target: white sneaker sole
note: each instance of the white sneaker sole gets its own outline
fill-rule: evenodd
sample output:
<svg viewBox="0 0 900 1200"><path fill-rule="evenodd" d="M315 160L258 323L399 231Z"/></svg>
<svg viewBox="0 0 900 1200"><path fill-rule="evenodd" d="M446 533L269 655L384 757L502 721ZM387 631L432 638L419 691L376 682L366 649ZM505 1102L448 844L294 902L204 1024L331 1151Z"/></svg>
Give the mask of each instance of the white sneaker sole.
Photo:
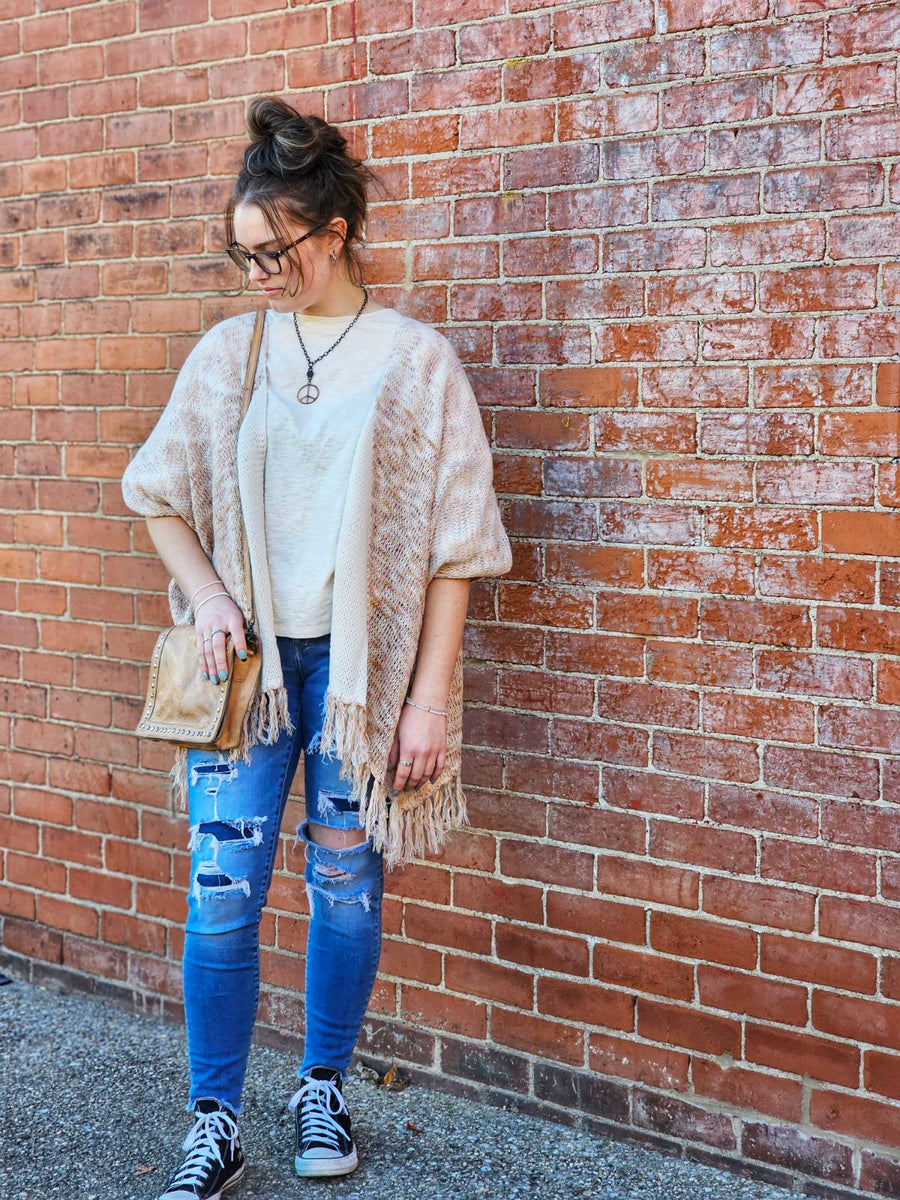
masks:
<svg viewBox="0 0 900 1200"><path fill-rule="evenodd" d="M242 1179L246 1170L246 1163L244 1163L238 1172L221 1187L218 1192L208 1198L210 1200L220 1200L224 1193ZM196 1193L186 1192L179 1192L177 1193L170 1193L159 1198L159 1200L196 1200Z"/></svg>
<svg viewBox="0 0 900 1200"><path fill-rule="evenodd" d="M340 1158L307 1159L295 1154L294 1162L296 1174L301 1177L325 1177L349 1174L358 1167L358 1155L355 1146L353 1151L349 1154Z"/></svg>

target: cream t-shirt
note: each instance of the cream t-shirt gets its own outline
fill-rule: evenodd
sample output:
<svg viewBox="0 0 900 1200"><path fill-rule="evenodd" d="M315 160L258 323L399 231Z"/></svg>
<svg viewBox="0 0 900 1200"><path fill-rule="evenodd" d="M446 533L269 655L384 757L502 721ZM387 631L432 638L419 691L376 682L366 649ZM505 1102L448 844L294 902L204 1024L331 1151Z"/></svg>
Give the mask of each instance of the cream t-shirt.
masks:
<svg viewBox="0 0 900 1200"><path fill-rule="evenodd" d="M268 401L266 423L267 442L264 497L265 533L276 635L292 637L315 637L331 631L334 570L338 540L350 472L360 433L373 404L388 364L394 334L403 317L395 309L364 311L337 346L333 345L350 324L353 316L327 317L296 314L301 335L314 368L313 386L320 388L318 397L310 404L298 402L297 391L306 384L308 365L294 327L294 314L269 311L269 353L267 364Z"/></svg>

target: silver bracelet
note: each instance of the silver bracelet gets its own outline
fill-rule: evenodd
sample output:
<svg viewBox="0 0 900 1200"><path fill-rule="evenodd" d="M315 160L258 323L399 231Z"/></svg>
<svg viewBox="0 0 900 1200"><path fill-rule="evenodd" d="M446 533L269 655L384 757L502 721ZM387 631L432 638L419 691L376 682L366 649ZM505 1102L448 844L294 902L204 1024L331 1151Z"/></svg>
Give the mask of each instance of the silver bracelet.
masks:
<svg viewBox="0 0 900 1200"><path fill-rule="evenodd" d="M421 709L447 716L449 711L445 708L434 707L422 704L413 700L407 695L405 702Z"/></svg>
<svg viewBox="0 0 900 1200"><path fill-rule="evenodd" d="M215 593L201 601L194 611L195 617L200 608L206 603L210 601L210 600L219 596L225 596L230 598L229 594L226 590L219 593Z"/></svg>
<svg viewBox="0 0 900 1200"><path fill-rule="evenodd" d="M217 584L221 586L221 581L217 577L216 579L198 588L190 598L189 605L192 605L195 598L199 593L207 588Z"/></svg>

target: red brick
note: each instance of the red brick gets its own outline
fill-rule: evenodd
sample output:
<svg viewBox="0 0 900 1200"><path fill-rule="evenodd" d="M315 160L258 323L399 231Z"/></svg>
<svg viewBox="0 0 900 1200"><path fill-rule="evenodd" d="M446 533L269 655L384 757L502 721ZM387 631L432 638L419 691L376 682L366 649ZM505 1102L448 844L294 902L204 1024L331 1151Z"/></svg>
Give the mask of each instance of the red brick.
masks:
<svg viewBox="0 0 900 1200"><path fill-rule="evenodd" d="M540 924L543 919L543 890L539 887L512 884L504 880L455 871L453 878L453 904L455 908L468 909L476 912L501 916L511 920Z"/></svg>
<svg viewBox="0 0 900 1200"><path fill-rule="evenodd" d="M701 1003L708 1007L746 1014L797 1026L806 1025L808 1017L807 989L798 985L777 981L757 975L700 964L697 971L699 996Z"/></svg>
<svg viewBox="0 0 900 1200"><path fill-rule="evenodd" d="M583 938L563 937L559 933L500 924L496 929L496 952L498 958L543 970L582 977L586 977L589 972L589 958L587 942Z"/></svg>
<svg viewBox="0 0 900 1200"><path fill-rule="evenodd" d="M810 1119L813 1125L843 1135L863 1139L867 1142L884 1143L894 1148L900 1142L900 1111L897 1106L860 1096L814 1088L810 1097Z"/></svg>
<svg viewBox="0 0 900 1200"><path fill-rule="evenodd" d="M683 1091L688 1090L688 1071L690 1056L682 1051L636 1041L632 1038L621 1038L602 1033L594 1033L590 1035L589 1056L591 1070L601 1075L624 1077L650 1086Z"/></svg>
<svg viewBox="0 0 900 1200"><path fill-rule="evenodd" d="M864 1069L864 1084L867 1089L896 1100L900 1100L900 1056L887 1054L877 1050L870 1050L865 1052ZM831 1082L841 1083L840 1079Z"/></svg>
<svg viewBox="0 0 900 1200"><path fill-rule="evenodd" d="M693 1065L694 1090L701 1096L706 1096L737 1108L774 1116L797 1123L801 1121L802 1083L751 1070L735 1065L724 1067L709 1059L695 1058Z"/></svg>
<svg viewBox="0 0 900 1200"><path fill-rule="evenodd" d="M818 845L805 842L764 837L762 841L760 868L761 874L767 878L777 878L825 890L874 894L876 887L876 863L873 856L835 848L830 845Z"/></svg>
<svg viewBox="0 0 900 1200"><path fill-rule="evenodd" d="M703 814L703 789L701 785L677 777L645 772L609 769L604 772L604 798L606 803L629 810L661 813L676 817L701 818Z"/></svg>
<svg viewBox="0 0 900 1200"><path fill-rule="evenodd" d="M764 752L764 775L766 782L772 786L810 793L835 793L866 800L876 800L879 793L878 764L876 759L798 747L767 746Z"/></svg>
<svg viewBox="0 0 900 1200"><path fill-rule="evenodd" d="M813 705L807 702L727 693L720 693L705 696L703 728L708 732L748 738L768 739L775 730L778 741L812 743L815 735L815 711Z"/></svg>
<svg viewBox="0 0 900 1200"><path fill-rule="evenodd" d="M500 870L502 875L551 883L564 880L567 886L574 888L589 889L593 886L594 860L590 854L561 847L545 845L536 848L533 842L504 839L500 844Z"/></svg>
<svg viewBox="0 0 900 1200"><path fill-rule="evenodd" d="M720 864L727 863L730 870L751 874L755 871L756 857L756 840L748 834L733 832L729 829L716 829L691 822L654 820L650 826L650 850L655 858L673 859L679 862L719 868Z"/></svg>
<svg viewBox="0 0 900 1200"><path fill-rule="evenodd" d="M677 999L688 1000L692 993L692 970L689 964L658 955L601 944L595 945L593 960L593 976L601 982Z"/></svg>
<svg viewBox="0 0 900 1200"><path fill-rule="evenodd" d="M532 1007L534 983L534 976L526 972L500 964L458 955L448 955L445 964L445 986L450 990L469 996L476 996L491 1000L501 996L506 1003L528 1009ZM383 964L379 969L386 974Z"/></svg>
<svg viewBox="0 0 900 1200"><path fill-rule="evenodd" d="M565 979L550 975L542 975L537 980L537 1008L541 1014L588 1024L631 1031L634 1027L634 1006L632 998L623 992L611 990L587 983Z"/></svg>
<svg viewBox="0 0 900 1200"><path fill-rule="evenodd" d="M865 1040L879 1046L900 1050L900 1007L887 1003L815 989L812 995L811 1020L815 1028L844 1039L859 1040L861 1030L865 1032Z"/></svg>
<svg viewBox="0 0 900 1200"><path fill-rule="evenodd" d="M699 919L666 912L652 911L650 918L650 946L667 954L753 969L757 960L757 936L753 931L720 922Z"/></svg>
<svg viewBox="0 0 900 1200"><path fill-rule="evenodd" d="M704 640L715 642L744 642L778 646L811 647L812 639L809 611L805 606L744 599L703 600L701 608L701 635Z"/></svg>
<svg viewBox="0 0 900 1200"><path fill-rule="evenodd" d="M36 902L37 922L62 930L80 934L89 937L97 937L99 920L97 912L91 907L72 903L56 897L38 895Z"/></svg>
<svg viewBox="0 0 900 1200"><path fill-rule="evenodd" d="M585 1057L583 1030L538 1017L504 1008L494 1003L491 1012L491 1039L493 1043L513 1047L546 1058L578 1065L583 1064Z"/></svg>
<svg viewBox="0 0 900 1200"><path fill-rule="evenodd" d="M102 935L104 940L140 951L151 953L161 957L165 955L166 947L166 927L155 922L136 918L124 913L104 912L102 919Z"/></svg>
<svg viewBox="0 0 900 1200"><path fill-rule="evenodd" d="M718 876L708 875L703 880L703 907L705 912L734 921L743 920L752 924L808 933L812 932L814 925L815 898L813 894L786 887Z"/></svg>
<svg viewBox="0 0 900 1200"><path fill-rule="evenodd" d="M510 759L507 770L506 786L509 791L529 793L533 796L552 798L563 798L576 803L595 804L599 792L600 776L599 767L594 764L587 765L560 760L555 756L542 758L524 755L520 755ZM572 710L569 706L549 697L543 710L551 709L560 713ZM528 707L519 700L512 700L502 697L502 702L519 708ZM592 695L583 706L588 715L593 707ZM587 686L593 690L589 680Z"/></svg>
<svg viewBox="0 0 900 1200"><path fill-rule="evenodd" d="M819 712L819 740L822 745L839 748L895 754L900 750L900 714L890 710L841 707L842 706L822 706Z"/></svg>
<svg viewBox="0 0 900 1200"><path fill-rule="evenodd" d="M491 946L491 922L482 918L449 912L443 908L435 908L409 903L405 905L405 933L411 940L441 947L447 947L467 951L474 954L489 954Z"/></svg>
<svg viewBox="0 0 900 1200"><path fill-rule="evenodd" d="M89 901L96 905L109 905L120 908L126 909L131 907L133 885L131 881L121 877L112 876L99 871L88 871L73 867L69 871L69 893L73 898Z"/></svg>
<svg viewBox="0 0 900 1200"><path fill-rule="evenodd" d="M854 1089L858 1080L860 1053L858 1048L832 1040L808 1036L797 1032L747 1022L745 1039L745 1056L749 1061L781 1071L821 1080Z"/></svg>
<svg viewBox="0 0 900 1200"><path fill-rule="evenodd" d="M642 853L645 835L645 822L639 817L607 808L585 808L568 805L552 807L549 816L549 837L575 845L590 846L623 852Z"/></svg>
<svg viewBox="0 0 900 1200"><path fill-rule="evenodd" d="M643 944L645 940L645 921L644 910L637 906L563 892L550 889L547 896L547 925L569 932L603 937L607 941L625 942Z"/></svg>
<svg viewBox="0 0 900 1200"><path fill-rule="evenodd" d="M63 937L51 929L43 928L38 924L9 917L4 920L3 929L3 945L13 952L53 963L60 963L62 958Z"/></svg>
<svg viewBox="0 0 900 1200"><path fill-rule="evenodd" d="M728 825L737 825L755 831L769 830L779 833L810 837L815 837L819 826L819 810L814 800L760 788L738 787L722 783L709 785L707 815L716 822Z"/></svg>
<svg viewBox="0 0 900 1200"><path fill-rule="evenodd" d="M754 589L752 556L743 553L667 550L651 548L648 553L648 583L651 587L669 590L741 595L752 594ZM634 630L652 635L655 631L651 628L644 630Z"/></svg>
<svg viewBox="0 0 900 1200"><path fill-rule="evenodd" d="M449 994L404 984L401 989L401 1013L404 1018L418 1025L445 1030L451 1033L484 1040L487 1030L487 1005Z"/></svg>
<svg viewBox="0 0 900 1200"><path fill-rule="evenodd" d="M863 700L872 699L872 663L864 659L781 651L760 651L757 662L757 683L761 690L805 696L820 695Z"/></svg>
<svg viewBox="0 0 900 1200"><path fill-rule="evenodd" d="M760 963L763 972L858 992L874 992L875 988L877 961L873 955L819 942L810 942L763 932L761 936Z"/></svg>
<svg viewBox="0 0 900 1200"><path fill-rule="evenodd" d="M778 1126L771 1123L757 1123L744 1121L742 1125L741 1151L746 1157L779 1166L791 1171L802 1171L815 1177L838 1183L853 1183L853 1155L851 1147L822 1138L818 1138L787 1126Z"/></svg>
<svg viewBox="0 0 900 1200"><path fill-rule="evenodd" d="M647 672L649 677L668 683L701 684L712 687L751 687L753 678L753 656L750 650L725 647L663 641L648 641L647 646Z"/></svg>
<svg viewBox="0 0 900 1200"><path fill-rule="evenodd" d="M632 859L610 855L602 855L598 858L597 873L597 890L611 896L621 895L689 909L697 909L699 901L699 874L690 870L638 859Z"/></svg>
<svg viewBox="0 0 900 1200"><path fill-rule="evenodd" d="M639 1035L651 1041L697 1050L702 1053L740 1055L741 1027L738 1021L698 1012L695 1008L664 1004L640 997L637 1001L637 1022Z"/></svg>

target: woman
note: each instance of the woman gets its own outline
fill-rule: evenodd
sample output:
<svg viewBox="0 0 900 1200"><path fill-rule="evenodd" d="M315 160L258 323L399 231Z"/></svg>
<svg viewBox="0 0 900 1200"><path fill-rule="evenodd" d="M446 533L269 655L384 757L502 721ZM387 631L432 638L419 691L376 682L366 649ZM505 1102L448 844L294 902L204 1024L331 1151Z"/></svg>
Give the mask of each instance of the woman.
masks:
<svg viewBox="0 0 900 1200"><path fill-rule="evenodd" d="M184 362L160 420L122 477L126 504L147 519L150 536L171 576L169 599L174 621L195 625L199 666L212 687L225 680L227 638L243 659L249 606L243 574L243 517L263 664L259 690L235 751L176 750L175 792L189 811L192 859L182 968L194 1124L182 1147L187 1153L159 1200L216 1200L245 1170L237 1121L259 994L258 930L272 875L284 806L303 750L306 815L293 846L304 843L309 920L305 985L305 1046L295 1096L295 1171L302 1176L337 1176L355 1170L358 1160L342 1086L368 1005L380 957L383 872L439 847L467 815L460 781L462 641L470 578L506 574L513 561L493 488L491 456L476 401L450 341L429 326L370 300L356 253L365 217L368 172L335 127L267 96L248 106L248 144L225 218L229 254L269 304L247 417L240 423L240 398L255 312L226 319L205 333Z"/></svg>

